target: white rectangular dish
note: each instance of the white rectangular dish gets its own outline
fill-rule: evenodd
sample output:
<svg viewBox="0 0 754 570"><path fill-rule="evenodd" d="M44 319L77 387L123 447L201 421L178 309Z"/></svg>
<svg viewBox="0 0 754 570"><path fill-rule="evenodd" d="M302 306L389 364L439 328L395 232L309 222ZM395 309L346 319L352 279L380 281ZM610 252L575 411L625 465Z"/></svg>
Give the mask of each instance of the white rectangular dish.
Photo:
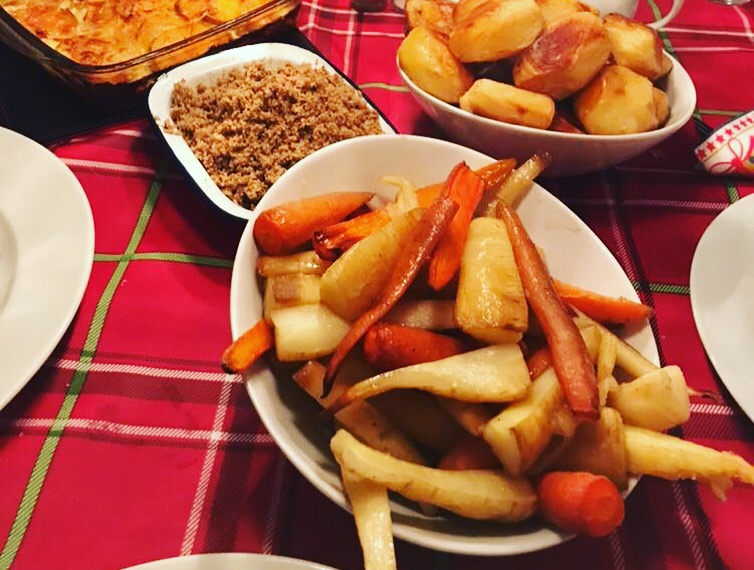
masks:
<svg viewBox="0 0 754 570"><path fill-rule="evenodd" d="M171 128L171 99L175 85L184 80L189 87L213 82L232 70L256 62L267 62L272 66L280 66L287 63L298 64L309 64L316 68L323 68L331 74L340 77L345 84L359 93L366 104L378 113L380 126L385 134L395 134L395 130L377 108L353 83L322 57L306 49L283 43L262 43L228 50L181 65L162 75L155 83L147 97L150 115L157 129L187 175L215 206L224 212L237 218L248 219L252 211L243 207L225 195L215 182L177 129Z"/></svg>

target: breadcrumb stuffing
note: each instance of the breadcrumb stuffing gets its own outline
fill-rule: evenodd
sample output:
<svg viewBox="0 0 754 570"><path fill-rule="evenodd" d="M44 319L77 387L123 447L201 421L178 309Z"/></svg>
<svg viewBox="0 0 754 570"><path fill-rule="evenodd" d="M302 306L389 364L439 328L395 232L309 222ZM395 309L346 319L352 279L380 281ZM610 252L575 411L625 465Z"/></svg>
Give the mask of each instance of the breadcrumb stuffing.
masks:
<svg viewBox="0 0 754 570"><path fill-rule="evenodd" d="M192 87L182 81L175 86L171 101L171 119L209 174L224 193L241 206L252 209L272 184L291 166L312 152L329 144L352 137L381 133L378 114L366 104L359 94L339 77L307 64L285 64L276 68L260 62L226 73L211 84L202 84Z"/></svg>

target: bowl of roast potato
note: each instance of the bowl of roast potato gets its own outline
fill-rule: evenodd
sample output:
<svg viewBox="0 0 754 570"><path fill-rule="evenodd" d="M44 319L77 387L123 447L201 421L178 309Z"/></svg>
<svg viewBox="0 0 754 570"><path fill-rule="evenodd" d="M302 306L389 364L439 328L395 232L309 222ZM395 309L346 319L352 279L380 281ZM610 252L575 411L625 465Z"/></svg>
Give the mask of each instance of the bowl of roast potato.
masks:
<svg viewBox="0 0 754 570"><path fill-rule="evenodd" d="M397 52L397 63L402 79L423 111L453 140L494 157L511 156L522 160L538 151L551 153L551 162L543 176L567 176L597 171L636 157L674 134L690 119L697 101L693 82L679 62L664 51L658 32L641 22L616 14L601 15L593 8L576 0L408 0L406 4L407 32Z"/></svg>

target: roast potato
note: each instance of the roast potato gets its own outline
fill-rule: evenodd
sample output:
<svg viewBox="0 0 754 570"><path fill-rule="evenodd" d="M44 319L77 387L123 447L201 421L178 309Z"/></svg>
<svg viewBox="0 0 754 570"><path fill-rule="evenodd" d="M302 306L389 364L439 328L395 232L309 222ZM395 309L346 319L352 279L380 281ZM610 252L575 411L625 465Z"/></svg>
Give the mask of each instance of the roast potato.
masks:
<svg viewBox="0 0 754 570"><path fill-rule="evenodd" d="M490 62L506 58L519 53L534 41L543 29L544 23L542 12L534 0L460 0L454 12L454 24L449 37L449 48L461 62Z"/></svg>
<svg viewBox="0 0 754 570"><path fill-rule="evenodd" d="M604 24L611 46L612 53L616 64L621 65L653 81L667 74L673 66L670 61L665 55L662 48L662 42L657 31L636 20L630 19L618 14L608 14L604 19Z"/></svg>
<svg viewBox="0 0 754 570"><path fill-rule="evenodd" d="M537 128L546 129L550 124L554 115L555 107L554 101L548 96L518 88L510 85L486 79L480 79L475 81L469 90L461 96L459 103L462 109L478 115L504 122Z"/></svg>
<svg viewBox="0 0 754 570"><path fill-rule="evenodd" d="M405 5L406 23L407 31L420 27L427 28L448 37L453 24L453 14L456 4L454 0L407 0Z"/></svg>
<svg viewBox="0 0 754 570"><path fill-rule="evenodd" d="M521 54L513 70L514 84L520 88L544 94L556 100L560 100L572 95L581 89L595 76L608 60L611 51L610 43L601 18L589 12L581 12L560 20L547 30L530 46Z"/></svg>
<svg viewBox="0 0 754 570"><path fill-rule="evenodd" d="M411 30L401 43L397 52L399 64L403 70L419 88L447 103L457 104L461 96L473 83L473 76L453 54L450 50L440 34L427 28L420 26Z"/></svg>
<svg viewBox="0 0 754 570"><path fill-rule="evenodd" d="M590 12L599 17L599 11L592 7L575 0L535 0L541 9L545 22L545 28L548 28L558 21L564 18L580 12Z"/></svg>
<svg viewBox="0 0 754 570"><path fill-rule="evenodd" d="M655 129L659 126L662 118L658 113L664 109L655 99L662 101L667 96L662 92L657 93L651 82L647 78L619 65L607 65L591 83L574 98L574 110L585 129L588 133L606 135L639 133Z"/></svg>

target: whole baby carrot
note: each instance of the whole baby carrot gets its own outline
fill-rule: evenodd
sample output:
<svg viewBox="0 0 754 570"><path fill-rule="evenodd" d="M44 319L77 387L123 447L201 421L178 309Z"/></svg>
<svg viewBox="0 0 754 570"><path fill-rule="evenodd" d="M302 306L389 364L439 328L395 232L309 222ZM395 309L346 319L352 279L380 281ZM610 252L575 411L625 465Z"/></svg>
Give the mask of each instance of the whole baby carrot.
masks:
<svg viewBox="0 0 754 570"><path fill-rule="evenodd" d="M617 487L606 477L586 472L561 472L549 472L542 477L536 485L539 502L538 511L541 517L565 531L592 537L600 537L608 534L622 524L624 516L624 501Z"/></svg>
<svg viewBox="0 0 754 570"><path fill-rule="evenodd" d="M514 255L528 302L541 325L550 350L552 363L562 389L565 401L573 413L580 418L596 421L600 415L597 381L594 367L589 358L583 338L559 296L537 249L516 213L503 202L499 202L497 209L498 216L505 222L509 234Z"/></svg>
<svg viewBox="0 0 754 570"><path fill-rule="evenodd" d="M645 319L653 315L653 309L647 305L621 297L611 297L577 287L557 280L553 280L556 290L563 301L581 311L597 322L605 324L624 324Z"/></svg>
<svg viewBox="0 0 754 570"><path fill-rule="evenodd" d="M368 330L364 337L363 350L365 358L374 368L381 372L416 364L438 360L471 350L471 345L463 340L442 334L416 328L386 323L377 323Z"/></svg>
<svg viewBox="0 0 754 570"><path fill-rule="evenodd" d="M436 291L446 286L457 272L460 266L470 222L481 199L485 185L483 179L471 170L464 162L455 167L447 181L447 195L459 204L459 208L439 242L430 261L428 283Z"/></svg>
<svg viewBox="0 0 754 570"><path fill-rule="evenodd" d="M291 251L310 240L316 230L340 221L366 203L373 197L373 193L363 192L334 192L288 202L271 208L261 213L256 220L253 231L253 236L260 250L268 255L280 255Z"/></svg>
<svg viewBox="0 0 754 570"><path fill-rule="evenodd" d="M226 348L222 356L221 365L224 371L228 373L242 373L247 369L263 354L273 346L274 342L274 336L272 328L265 320L261 319L245 332Z"/></svg>

